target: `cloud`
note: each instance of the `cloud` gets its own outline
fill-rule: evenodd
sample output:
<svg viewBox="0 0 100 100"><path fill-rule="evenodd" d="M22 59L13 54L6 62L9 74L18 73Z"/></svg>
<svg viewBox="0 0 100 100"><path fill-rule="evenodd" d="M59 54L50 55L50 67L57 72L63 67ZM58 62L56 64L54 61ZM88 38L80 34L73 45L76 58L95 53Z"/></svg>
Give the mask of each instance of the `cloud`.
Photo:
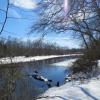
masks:
<svg viewBox="0 0 100 100"><path fill-rule="evenodd" d="M14 5L15 6L26 9L35 9L37 6L36 2L32 0L10 0L10 3Z"/></svg>

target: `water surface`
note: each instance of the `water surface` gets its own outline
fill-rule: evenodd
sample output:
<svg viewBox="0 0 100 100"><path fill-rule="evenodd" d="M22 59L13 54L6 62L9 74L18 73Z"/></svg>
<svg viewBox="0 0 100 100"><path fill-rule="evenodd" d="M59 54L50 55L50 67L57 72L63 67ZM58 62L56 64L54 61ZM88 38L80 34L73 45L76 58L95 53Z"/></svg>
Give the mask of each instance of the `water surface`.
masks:
<svg viewBox="0 0 100 100"><path fill-rule="evenodd" d="M34 98L45 91L49 88L51 88L49 87L48 87L47 83L39 80L37 80L30 76L35 72L33 71L38 71L39 75L43 76L43 77L48 79L53 81L51 82L50 83L51 87L54 87L52 86L57 86L57 82L59 82L59 85L63 85L65 83L65 79L66 75L70 73L69 66L67 65L68 66L63 66L63 62L64 61L68 61L70 59L64 59L66 58L62 59L63 60L58 63L53 64L54 62L58 62L53 60L53 62L47 63L41 63L37 64L31 63L24 64L19 67L18 66L14 67L6 68L0 68L0 91L6 90L5 91L9 90L7 91L12 91L12 93L8 100L33 100L33 98ZM8 87L13 87L11 88ZM58 64L60 63L60 65Z"/></svg>

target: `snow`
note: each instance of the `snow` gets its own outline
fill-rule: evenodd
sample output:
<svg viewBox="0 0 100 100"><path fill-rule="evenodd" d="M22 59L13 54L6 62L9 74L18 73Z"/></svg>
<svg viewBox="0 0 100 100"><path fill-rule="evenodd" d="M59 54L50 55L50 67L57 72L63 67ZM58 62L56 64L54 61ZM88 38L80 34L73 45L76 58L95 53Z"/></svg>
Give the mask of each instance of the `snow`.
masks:
<svg viewBox="0 0 100 100"><path fill-rule="evenodd" d="M96 78L97 77L87 80L74 81L74 80L71 82L67 82L63 85L59 87L54 87L50 88L44 93L39 96L37 100L100 100L100 76L99 76ZM0 64L16 63L20 62L24 62L35 61L48 59L58 57L71 56L73 55L53 55L49 56L41 56L29 57L21 56L17 57L13 57L11 60L10 57L2 58L0 60ZM58 63L54 63L53 65L60 66L65 66L70 65L77 59L71 59L72 60L68 60L66 63L66 61ZM98 66L100 66L100 60L98 60ZM47 79L44 80L47 81ZM43 76L42 78L44 79ZM11 61L12 59L12 63Z"/></svg>
<svg viewBox="0 0 100 100"><path fill-rule="evenodd" d="M56 66L61 66L66 67L66 66L70 67L73 63L74 62L78 59L74 58L75 59L68 59L61 62L50 64Z"/></svg>
<svg viewBox="0 0 100 100"><path fill-rule="evenodd" d="M48 80L49 79L45 78L39 74L35 73L32 75L29 76L34 78L34 79L46 82L48 82Z"/></svg>
<svg viewBox="0 0 100 100"><path fill-rule="evenodd" d="M50 88L38 97L37 100L100 100L100 75L96 77L94 77L90 79L76 80L78 81L72 80L71 82L67 82L63 85L59 87L54 87ZM61 65L66 66L67 64L69 65L73 63L76 59L70 59L72 60L67 60L69 61L65 62L54 63L54 65L61 66ZM98 60L98 66L100 66L100 60ZM81 73L78 75L83 77Z"/></svg>
<svg viewBox="0 0 100 100"><path fill-rule="evenodd" d="M93 79L89 79L77 80L78 81L72 80L71 82L67 82L63 85L59 87L54 87L50 88L38 97L37 100L100 100L100 75L96 77L91 78ZM64 65L64 66L69 63L69 64L75 61L77 59L73 59L71 60L66 61L68 62L55 63L54 65L61 66L59 65ZM98 66L100 66L100 60L98 60ZM82 73L78 73L80 74L81 77L82 75Z"/></svg>
<svg viewBox="0 0 100 100"><path fill-rule="evenodd" d="M46 82L48 82L48 79L43 77L42 75L41 78L42 79Z"/></svg>
<svg viewBox="0 0 100 100"><path fill-rule="evenodd" d="M98 60L98 65L100 68L100 60Z"/></svg>
<svg viewBox="0 0 100 100"><path fill-rule="evenodd" d="M78 84L78 82L72 83L74 82L69 82L64 85L60 87L55 87L51 88L45 92L45 93L40 96L39 97L37 100L100 100L100 76L99 79L91 79L90 82L85 82L84 84L82 83L81 85L80 81Z"/></svg>
<svg viewBox="0 0 100 100"><path fill-rule="evenodd" d="M60 57L64 57L71 56L82 55L80 54L69 54L67 55L55 55L41 56L37 56L31 57L33 56L29 57L22 56L14 57L10 57L0 58L0 64L9 64L13 63L26 62L36 61L48 59L53 58Z"/></svg>

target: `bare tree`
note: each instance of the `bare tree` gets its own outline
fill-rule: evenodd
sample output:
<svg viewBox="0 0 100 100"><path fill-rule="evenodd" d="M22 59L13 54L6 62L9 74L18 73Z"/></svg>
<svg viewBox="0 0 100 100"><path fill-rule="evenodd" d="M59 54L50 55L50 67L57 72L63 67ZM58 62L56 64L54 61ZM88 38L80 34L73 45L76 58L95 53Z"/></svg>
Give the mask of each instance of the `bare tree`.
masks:
<svg viewBox="0 0 100 100"><path fill-rule="evenodd" d="M34 25L32 27L31 31L35 31L34 30L38 32L40 31L44 31L48 33L52 31L55 32L62 32L66 33L66 31L70 30L77 34L76 35L76 36L80 36L84 42L88 50L88 44L89 40L95 47L97 44L96 36L100 37L100 4L99 0L67 0L68 6L65 12L64 9L64 4L63 0L41 0L40 5L42 6L42 10L40 14L40 20Z"/></svg>

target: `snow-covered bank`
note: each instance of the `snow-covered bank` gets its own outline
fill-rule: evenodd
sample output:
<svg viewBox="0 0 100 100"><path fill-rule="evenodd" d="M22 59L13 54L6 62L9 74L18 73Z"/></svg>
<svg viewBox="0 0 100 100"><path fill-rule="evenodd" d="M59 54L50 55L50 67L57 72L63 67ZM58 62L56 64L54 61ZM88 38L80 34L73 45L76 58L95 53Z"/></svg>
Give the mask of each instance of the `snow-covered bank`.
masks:
<svg viewBox="0 0 100 100"><path fill-rule="evenodd" d="M76 82L78 84L74 84L73 86L73 82L67 83L64 85L60 87L55 87L51 88L45 92L45 93L40 96L39 97L37 100L100 100L100 76L99 79L95 78L91 79L90 82L85 82L85 84L80 84Z"/></svg>
<svg viewBox="0 0 100 100"><path fill-rule="evenodd" d="M69 56L67 57L72 56L77 56L82 54L70 54L68 55L55 55L43 56L39 56L29 57L21 56L15 57L11 57L1 58L0 60L0 64L8 64L15 63L24 62L28 62L35 61L48 59L53 58L61 57L65 57Z"/></svg>
<svg viewBox="0 0 100 100"><path fill-rule="evenodd" d="M98 60L98 65L100 69L100 60Z"/></svg>
<svg viewBox="0 0 100 100"><path fill-rule="evenodd" d="M74 62L78 59L76 58L72 59L67 59L67 60L56 63L54 63L51 65L57 66L61 66L65 67L68 66L68 67L72 66L73 62Z"/></svg>
<svg viewBox="0 0 100 100"><path fill-rule="evenodd" d="M37 99L38 100L100 100L100 74L99 76L91 78L92 79L85 79L77 81L73 80L71 82L67 82L63 85L59 87L53 87L49 89L44 93L40 95ZM54 65L60 66L61 65L68 65L68 63L70 64L76 60L77 59L71 59L64 63L60 62L62 63L55 63ZM98 60L98 66L100 66L100 60ZM82 76L81 74L78 75Z"/></svg>

